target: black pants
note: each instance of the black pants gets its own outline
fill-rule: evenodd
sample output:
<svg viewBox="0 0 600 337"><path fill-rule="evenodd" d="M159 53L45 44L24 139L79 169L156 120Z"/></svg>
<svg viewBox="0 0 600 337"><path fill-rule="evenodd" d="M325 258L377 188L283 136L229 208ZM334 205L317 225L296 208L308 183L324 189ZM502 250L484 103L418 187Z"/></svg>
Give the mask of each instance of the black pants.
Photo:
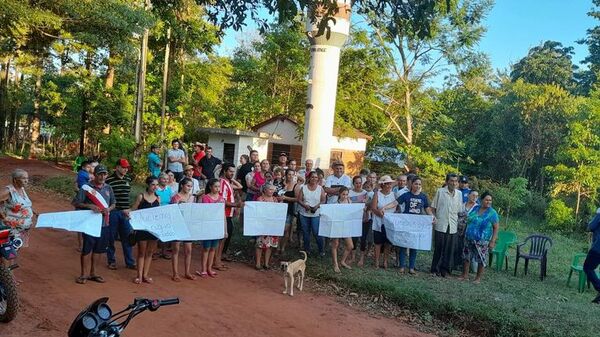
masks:
<svg viewBox="0 0 600 337"><path fill-rule="evenodd" d="M583 269L589 281L593 286L596 291L600 292L600 280L596 274L595 270L600 264L600 252L595 252L597 251L590 250L583 265Z"/></svg>
<svg viewBox="0 0 600 337"><path fill-rule="evenodd" d="M453 263L454 255L454 251L456 244L456 234L452 234L434 231L434 253L431 268L431 273L441 274L443 277L451 272Z"/></svg>
<svg viewBox="0 0 600 337"><path fill-rule="evenodd" d="M233 222L232 217L226 217L227 227L227 237L225 240L223 248L223 253L224 255L227 251L228 247L230 243L233 232Z"/></svg>
<svg viewBox="0 0 600 337"><path fill-rule="evenodd" d="M174 176L176 182L180 182L183 177L184 177L184 173L182 172L173 172Z"/></svg>

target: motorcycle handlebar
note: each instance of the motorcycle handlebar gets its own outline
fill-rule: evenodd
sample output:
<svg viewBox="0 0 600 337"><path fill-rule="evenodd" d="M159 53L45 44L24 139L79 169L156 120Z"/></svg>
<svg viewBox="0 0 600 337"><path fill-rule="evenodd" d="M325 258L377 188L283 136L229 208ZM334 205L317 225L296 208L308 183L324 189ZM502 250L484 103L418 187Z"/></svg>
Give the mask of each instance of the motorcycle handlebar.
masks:
<svg viewBox="0 0 600 337"><path fill-rule="evenodd" d="M181 303L178 297L174 297L172 298L168 298L159 300L159 304L162 306L169 305L173 305Z"/></svg>

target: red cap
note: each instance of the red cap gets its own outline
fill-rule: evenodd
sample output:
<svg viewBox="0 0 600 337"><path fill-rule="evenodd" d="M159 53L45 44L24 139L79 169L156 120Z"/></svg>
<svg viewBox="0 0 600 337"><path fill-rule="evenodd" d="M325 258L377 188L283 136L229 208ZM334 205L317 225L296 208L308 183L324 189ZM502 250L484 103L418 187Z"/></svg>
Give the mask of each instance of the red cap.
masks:
<svg viewBox="0 0 600 337"><path fill-rule="evenodd" d="M120 166L124 168L129 168L130 166L130 165L127 159L122 158L117 161L117 165Z"/></svg>

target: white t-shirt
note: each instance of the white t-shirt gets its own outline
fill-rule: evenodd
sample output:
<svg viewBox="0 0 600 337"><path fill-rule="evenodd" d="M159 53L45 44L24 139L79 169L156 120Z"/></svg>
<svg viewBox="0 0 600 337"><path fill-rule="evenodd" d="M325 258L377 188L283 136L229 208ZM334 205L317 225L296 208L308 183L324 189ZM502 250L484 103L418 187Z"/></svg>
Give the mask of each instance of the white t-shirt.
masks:
<svg viewBox="0 0 600 337"><path fill-rule="evenodd" d="M309 206L313 207L319 204L321 200L322 188L321 186L317 185L316 189L312 192L308 187L308 185L304 185L301 187L303 196L303 202ZM304 216L309 217L316 217L320 216L320 208L313 213L309 213L303 206L299 206L299 213Z"/></svg>
<svg viewBox="0 0 600 337"><path fill-rule="evenodd" d="M365 203L367 199L368 195L368 193L366 190L362 190L359 192L355 192L352 188L349 192L349 197L353 204L354 203Z"/></svg>
<svg viewBox="0 0 600 337"><path fill-rule="evenodd" d="M184 151L180 149L169 149L167 153L167 157L173 157L177 160L184 159L185 155ZM168 164L167 168L173 172L183 172L183 164L180 162L168 162Z"/></svg>
<svg viewBox="0 0 600 337"><path fill-rule="evenodd" d="M389 195L385 195L380 191L377 192L378 199L377 208L381 208L395 200L395 195L394 193L390 191ZM381 232L381 228L383 223L383 219L379 216L373 215L372 219L373 219L372 229L377 232Z"/></svg>
<svg viewBox="0 0 600 337"><path fill-rule="evenodd" d="M326 178L325 183L325 187L330 188L333 186L344 186L350 189L352 188L352 179L348 176L344 174L340 177L336 177L335 175L331 175ZM328 195L327 200L327 204L332 204L337 203L338 199L338 195Z"/></svg>

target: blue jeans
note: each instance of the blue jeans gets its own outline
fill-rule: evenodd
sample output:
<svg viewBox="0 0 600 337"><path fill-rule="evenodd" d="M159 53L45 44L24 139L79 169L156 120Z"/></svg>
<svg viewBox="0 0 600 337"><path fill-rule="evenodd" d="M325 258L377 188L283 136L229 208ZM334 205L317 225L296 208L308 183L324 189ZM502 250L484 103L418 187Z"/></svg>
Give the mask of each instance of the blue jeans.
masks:
<svg viewBox="0 0 600 337"><path fill-rule="evenodd" d="M128 237L132 230L129 220L121 210L111 210L109 222L110 224L110 233L108 241L107 256L108 263L111 264L116 263L115 251L115 241L118 236L120 238L125 260L126 266L134 266L136 262L133 256L133 250L128 241Z"/></svg>
<svg viewBox="0 0 600 337"><path fill-rule="evenodd" d="M600 292L600 280L596 274L595 270L600 264L600 253L592 250L590 250L583 265L583 269L589 281L593 286L596 291Z"/></svg>
<svg viewBox="0 0 600 337"><path fill-rule="evenodd" d="M399 247L399 267L401 268L405 268L406 266L406 248L402 247ZM415 267L417 254L417 250L415 249L409 249L409 267L410 269L414 269Z"/></svg>
<svg viewBox="0 0 600 337"><path fill-rule="evenodd" d="M323 237L318 236L319 229L320 217L308 217L300 214L300 223L302 228L303 236L303 241L304 249L308 254L310 251L310 237L311 231L315 238L317 243L319 253L322 254L324 253Z"/></svg>

